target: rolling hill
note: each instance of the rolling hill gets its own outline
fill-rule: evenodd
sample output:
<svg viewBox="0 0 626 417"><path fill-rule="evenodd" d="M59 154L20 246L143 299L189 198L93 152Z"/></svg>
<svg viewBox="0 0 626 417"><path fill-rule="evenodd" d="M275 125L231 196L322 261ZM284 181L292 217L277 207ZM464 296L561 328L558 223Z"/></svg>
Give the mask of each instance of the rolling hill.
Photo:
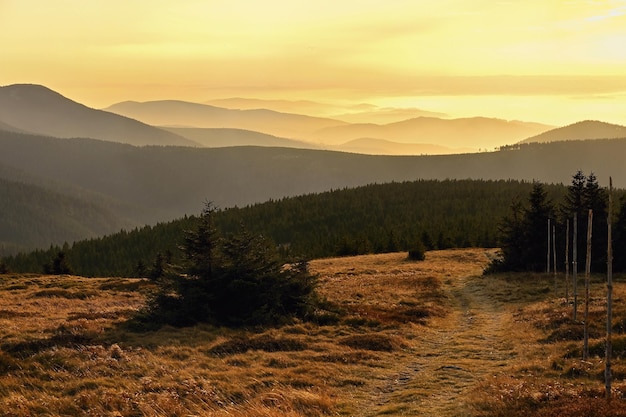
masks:
<svg viewBox="0 0 626 417"><path fill-rule="evenodd" d="M473 154L422 156L377 156L328 151L285 148L257 147L198 148L182 147L138 147L110 142L85 139L60 139L0 131L0 164L38 178L89 191L137 208L142 217L137 219L146 223L166 220L195 212L203 201L210 200L220 207L240 206L284 197L368 184L421 179L511 179L569 183L571 175L579 169L596 174L603 185L612 174L616 188L626 186L626 166L614 156L626 154L626 140L603 140L520 145L513 149Z"/></svg>
<svg viewBox="0 0 626 417"><path fill-rule="evenodd" d="M546 131L552 127L543 124L501 120L480 117L456 119L444 119L429 117L419 117L403 121L384 125L371 124L357 124L329 127L318 131L311 135L308 139L318 138L326 143L336 144L362 138L374 138L403 143L435 143L441 146L456 148L490 149L499 146L516 142L531 135Z"/></svg>
<svg viewBox="0 0 626 417"><path fill-rule="evenodd" d="M168 127L161 128L189 139L200 144L205 147L253 146L298 148L313 149L317 146L306 142L283 138L254 131L230 128L190 128Z"/></svg>
<svg viewBox="0 0 626 417"><path fill-rule="evenodd" d="M386 107L382 108L373 104L363 103L355 105L344 105L321 103L308 100L275 100L244 98L227 98L206 101L205 104L232 109L266 109L288 113L304 114L321 117L328 117L350 123L369 123L386 124L423 116L428 117L440 117L445 118L447 114L414 108L400 108Z"/></svg>
<svg viewBox="0 0 626 417"><path fill-rule="evenodd" d="M57 245L112 233L138 224L96 201L90 201L80 197L68 195L35 185L11 181L0 178L0 213L0 256L34 248L47 247L52 244Z"/></svg>
<svg viewBox="0 0 626 417"><path fill-rule="evenodd" d="M340 145L333 146L332 149L338 151L349 152L372 155L439 155L450 154L469 153L474 151L474 149L468 148L451 148L443 146L431 144L403 143L393 142L381 139L360 138L350 141Z"/></svg>
<svg viewBox="0 0 626 417"><path fill-rule="evenodd" d="M139 103L130 101L115 104L105 109L108 111L136 119L155 126L213 128L231 128L258 131L266 134L293 139L299 139L321 129L332 126L345 125L343 121L288 113L282 113L266 109L240 110L222 108L203 104L172 100L164 100Z"/></svg>
<svg viewBox="0 0 626 417"><path fill-rule="evenodd" d="M607 139L626 138L626 127L624 126L607 123L599 121L585 120L567 126L554 129L526 139L519 143L529 143L538 142L542 143L569 140Z"/></svg>
<svg viewBox="0 0 626 417"><path fill-rule="evenodd" d="M373 109L364 111L350 112L333 115L333 118L351 123L365 123L386 124L393 123L420 117L426 117L447 118L446 114L438 112L434 112L415 108L384 108L374 107Z"/></svg>
<svg viewBox="0 0 626 417"><path fill-rule="evenodd" d="M23 131L42 135L62 138L81 137L139 145L167 145L198 146L194 142L169 132L145 124L135 120L105 111L92 109L69 99L41 85L23 84L0 87L0 129Z"/></svg>

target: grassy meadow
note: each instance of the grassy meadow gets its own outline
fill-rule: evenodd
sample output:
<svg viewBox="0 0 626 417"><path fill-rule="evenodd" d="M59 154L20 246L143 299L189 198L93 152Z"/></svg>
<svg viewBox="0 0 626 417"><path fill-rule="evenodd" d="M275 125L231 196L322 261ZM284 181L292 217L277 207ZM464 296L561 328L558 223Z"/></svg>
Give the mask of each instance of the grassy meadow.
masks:
<svg viewBox="0 0 626 417"><path fill-rule="evenodd" d="M590 310L590 359L581 361L583 304L579 310L578 323L571 320L572 304L565 299L561 275L556 298L553 276L520 274L480 276L495 251L490 249L464 249L427 252L425 261L408 261L405 253L312 260L310 270L319 276L319 290L328 308L315 323L300 322L276 328L230 329L203 325L179 329L166 326L156 331L139 331L128 324L154 288L150 281L135 279L100 279L69 276L0 275L0 415L15 416L345 416L625 416L626 340L626 283L618 277L614 292L614 399L609 403L603 398L605 287L602 276L593 277Z"/></svg>

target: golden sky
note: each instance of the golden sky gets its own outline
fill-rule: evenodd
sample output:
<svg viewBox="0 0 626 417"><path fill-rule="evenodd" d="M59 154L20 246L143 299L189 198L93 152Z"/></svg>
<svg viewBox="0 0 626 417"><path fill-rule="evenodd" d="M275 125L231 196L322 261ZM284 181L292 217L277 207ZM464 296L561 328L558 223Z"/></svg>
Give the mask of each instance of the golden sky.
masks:
<svg viewBox="0 0 626 417"><path fill-rule="evenodd" d="M53 0L0 0L0 86L15 83L40 83L91 107L104 107L123 100L177 99L199 101L233 96L317 100L327 102L368 102L381 105L416 107L460 116L476 115L563 124L587 118L626 124L626 0L377 0Z"/></svg>

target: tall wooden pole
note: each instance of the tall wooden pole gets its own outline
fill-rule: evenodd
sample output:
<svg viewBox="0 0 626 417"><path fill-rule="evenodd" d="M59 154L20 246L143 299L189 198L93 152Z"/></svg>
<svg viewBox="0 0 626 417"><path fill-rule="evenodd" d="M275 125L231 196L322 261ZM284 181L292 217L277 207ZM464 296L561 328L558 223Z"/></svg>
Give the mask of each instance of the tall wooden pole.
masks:
<svg viewBox="0 0 626 417"><path fill-rule="evenodd" d="M572 274L573 278L573 320L576 321L577 319L577 213L575 213L573 223L573 236L572 247L573 255L572 266L573 270Z"/></svg>
<svg viewBox="0 0 626 417"><path fill-rule="evenodd" d="M550 251L551 243L550 245L551 225L551 221L549 217L547 220L547 260L546 265L547 274L551 273L550 272Z"/></svg>
<svg viewBox="0 0 626 417"><path fill-rule="evenodd" d="M558 297L557 273L557 268L556 259L557 261L556 252L556 228L554 224L552 226L552 244L553 266L554 279L555 289L555 297Z"/></svg>
<svg viewBox="0 0 626 417"><path fill-rule="evenodd" d="M607 249L607 318L606 329L607 333L606 338L605 367L605 381L606 397L609 401L611 398L611 387L612 373L611 369L612 353L612 292L613 288L612 279L612 262L613 258L612 251L612 179L610 176L609 183L609 202L608 206L607 231L608 240Z"/></svg>
<svg viewBox="0 0 626 417"><path fill-rule="evenodd" d="M565 251L565 294L566 302L569 303L569 269L570 271L569 264L569 241L570 225L570 221L568 218L566 221L566 228Z"/></svg>
<svg viewBox="0 0 626 417"><path fill-rule="evenodd" d="M589 355L588 342L589 337L588 330L589 327L588 322L589 311L590 293L589 285L590 277L591 251L592 224L593 214L593 210L589 208L588 213L587 236L586 268L585 271L585 299L584 322L584 337L583 356L583 360L587 360Z"/></svg>

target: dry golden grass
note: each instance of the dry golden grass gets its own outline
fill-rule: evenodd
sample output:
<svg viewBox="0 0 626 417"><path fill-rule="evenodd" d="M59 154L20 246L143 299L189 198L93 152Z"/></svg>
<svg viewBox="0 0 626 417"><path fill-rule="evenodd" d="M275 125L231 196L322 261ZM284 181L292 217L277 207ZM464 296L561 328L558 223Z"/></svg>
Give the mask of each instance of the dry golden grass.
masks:
<svg viewBox="0 0 626 417"><path fill-rule="evenodd" d="M472 249L428 252L424 262L407 262L405 253L316 260L309 267L319 276L320 290L329 307L318 324L300 322L278 328L235 330L202 325L181 329L165 327L153 332L133 332L123 325L142 306L151 287L150 282L130 279L87 279L70 276L0 276L0 415L25 416L188 416L374 416L379 415L456 416L583 415L589 401L595 401L593 410L604 410L602 416L619 415L626 362L616 361L616 400L610 405L589 398L602 395L602 360L594 356L587 362L580 361L578 340L568 337L578 326L568 319L569 304L553 297L551 280L543 276L480 276L493 250ZM592 316L596 333L602 329L602 285L598 281L593 288ZM626 286L616 285L616 330L626 323ZM616 351L626 357L626 340L616 337ZM602 339L594 339L590 345L595 353ZM580 414L566 413L570 409Z"/></svg>

